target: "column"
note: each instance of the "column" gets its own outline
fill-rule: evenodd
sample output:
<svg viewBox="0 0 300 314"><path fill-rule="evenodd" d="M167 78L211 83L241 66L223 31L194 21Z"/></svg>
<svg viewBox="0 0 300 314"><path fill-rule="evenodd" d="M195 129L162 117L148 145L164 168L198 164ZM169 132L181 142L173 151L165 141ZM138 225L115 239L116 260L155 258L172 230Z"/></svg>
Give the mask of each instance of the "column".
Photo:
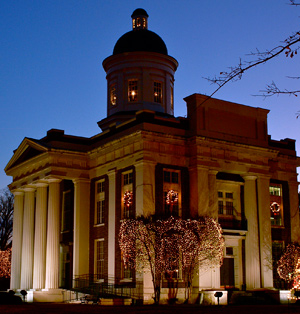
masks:
<svg viewBox="0 0 300 314"><path fill-rule="evenodd" d="M59 184L61 180L53 178L54 179L49 179L48 213L47 218L47 234L46 257L46 268L45 289L55 289L59 288L59 255L60 249L59 245L60 229L60 184Z"/></svg>
<svg viewBox="0 0 300 314"><path fill-rule="evenodd" d="M114 278L115 276L115 217L116 189L116 170L112 170L108 172L109 187L108 204L108 258L108 277L110 278Z"/></svg>
<svg viewBox="0 0 300 314"><path fill-rule="evenodd" d="M297 180L293 181L289 181L289 190L290 208L290 212L291 218L290 216L291 226L291 242L295 242L299 241L300 235L299 212L298 201L299 203L298 194L298 184Z"/></svg>
<svg viewBox="0 0 300 314"><path fill-rule="evenodd" d="M209 170L208 177L209 197L209 216L215 219L219 218L218 217L218 199L217 195L216 178L218 171L213 170Z"/></svg>
<svg viewBox="0 0 300 314"><path fill-rule="evenodd" d="M273 287L273 277L272 254L272 236L271 231L270 208L270 195L269 191L270 179L267 177L258 177L257 183L258 197L259 219L260 248L261 262L261 280L262 288L269 288Z"/></svg>
<svg viewBox="0 0 300 314"><path fill-rule="evenodd" d="M196 168L189 168L190 178L190 198L191 216L209 216L209 192L208 173L208 169L196 166Z"/></svg>
<svg viewBox="0 0 300 314"><path fill-rule="evenodd" d="M74 235L73 258L73 276L77 276L87 274L89 273L89 239L90 205L90 181L86 179L77 179L73 181L74 183Z"/></svg>
<svg viewBox="0 0 300 314"><path fill-rule="evenodd" d="M155 186L155 164L148 162L141 161L135 165L136 181L136 188L135 192L136 198L136 216L144 215L146 217L155 214L155 196L154 198L155 192L154 190Z"/></svg>
<svg viewBox="0 0 300 314"><path fill-rule="evenodd" d="M17 190L13 191L14 197L14 205L13 226L13 230L12 251L11 270L10 289L15 290L20 288L21 270L22 245L23 229L23 221L24 191Z"/></svg>
<svg viewBox="0 0 300 314"><path fill-rule="evenodd" d="M24 188L25 194L24 205L23 228L22 251L21 277L21 283L20 288L26 290L31 289L33 281L33 264L34 242L34 219L35 197L35 189L31 187Z"/></svg>
<svg viewBox="0 0 300 314"><path fill-rule="evenodd" d="M34 253L34 259L33 282L33 289L41 289L45 288L45 282L46 260L46 242L47 220L47 188L48 184L44 183L37 183L36 203L35 224L35 230Z"/></svg>
<svg viewBox="0 0 300 314"><path fill-rule="evenodd" d="M259 288L261 287L260 276L260 262L259 241L258 218L257 200L256 193L256 176L244 176L245 184L244 191L244 195L245 215L247 220L248 226L248 231L246 235L245 244L245 257L246 279L246 289L249 290Z"/></svg>

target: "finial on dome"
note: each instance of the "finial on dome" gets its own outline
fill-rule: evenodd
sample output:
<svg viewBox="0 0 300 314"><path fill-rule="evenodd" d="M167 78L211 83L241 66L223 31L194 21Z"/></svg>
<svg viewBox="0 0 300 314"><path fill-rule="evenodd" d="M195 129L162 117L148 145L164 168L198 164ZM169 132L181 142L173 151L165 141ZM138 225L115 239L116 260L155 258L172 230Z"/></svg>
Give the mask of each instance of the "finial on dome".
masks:
<svg viewBox="0 0 300 314"><path fill-rule="evenodd" d="M148 29L148 16L147 12L143 9L139 8L135 10L131 16L132 18L132 24L133 30Z"/></svg>

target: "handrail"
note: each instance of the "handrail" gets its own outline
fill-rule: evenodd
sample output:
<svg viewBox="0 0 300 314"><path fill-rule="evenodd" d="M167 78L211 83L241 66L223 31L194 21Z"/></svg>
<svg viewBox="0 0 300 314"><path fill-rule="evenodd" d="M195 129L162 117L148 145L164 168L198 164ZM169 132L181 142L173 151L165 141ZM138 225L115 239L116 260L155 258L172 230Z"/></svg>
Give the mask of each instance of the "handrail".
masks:
<svg viewBox="0 0 300 314"><path fill-rule="evenodd" d="M75 292L82 293L95 296L99 298L129 298L139 300L143 299L143 282L140 280L126 281L119 278L107 276L99 281L100 276L97 274L86 274L84 275L76 276L73 280L73 286L72 290Z"/></svg>

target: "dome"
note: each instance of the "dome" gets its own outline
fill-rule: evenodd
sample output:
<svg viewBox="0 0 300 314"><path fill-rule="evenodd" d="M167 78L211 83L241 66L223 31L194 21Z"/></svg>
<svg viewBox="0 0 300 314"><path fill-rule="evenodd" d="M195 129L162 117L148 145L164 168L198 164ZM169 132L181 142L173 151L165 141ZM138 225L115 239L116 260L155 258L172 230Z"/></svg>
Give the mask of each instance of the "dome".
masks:
<svg viewBox="0 0 300 314"><path fill-rule="evenodd" d="M148 17L148 16L147 12L143 9L141 8L136 9L132 14L131 17L134 18L136 16L144 16Z"/></svg>
<svg viewBox="0 0 300 314"><path fill-rule="evenodd" d="M128 32L121 36L115 45L113 52L113 56L114 55L126 52L130 52L141 51L161 53L161 54L168 55L167 47L161 37L155 33L146 29L140 29L138 30L133 30Z"/></svg>

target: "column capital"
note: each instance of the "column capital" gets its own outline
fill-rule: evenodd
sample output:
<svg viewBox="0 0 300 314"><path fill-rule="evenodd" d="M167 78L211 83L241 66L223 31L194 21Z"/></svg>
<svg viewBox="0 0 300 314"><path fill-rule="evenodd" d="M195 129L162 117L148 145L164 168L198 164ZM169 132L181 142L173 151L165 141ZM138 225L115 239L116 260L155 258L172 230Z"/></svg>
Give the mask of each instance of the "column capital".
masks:
<svg viewBox="0 0 300 314"><path fill-rule="evenodd" d="M23 196L24 194L24 189L16 189L11 191L14 196Z"/></svg>
<svg viewBox="0 0 300 314"><path fill-rule="evenodd" d="M29 186L25 186L24 189L25 192L35 192L36 188L36 187L32 185L27 185Z"/></svg>
<svg viewBox="0 0 300 314"><path fill-rule="evenodd" d="M257 179L257 176L253 175L242 175L242 178L246 181L253 181Z"/></svg>
<svg viewBox="0 0 300 314"><path fill-rule="evenodd" d="M217 174L219 171L218 170L210 169L209 170L209 175L217 175Z"/></svg>
<svg viewBox="0 0 300 314"><path fill-rule="evenodd" d="M42 187L48 187L49 183L46 181L41 181L43 180L39 181L38 181L34 184L37 188Z"/></svg>
<svg viewBox="0 0 300 314"><path fill-rule="evenodd" d="M72 180L74 184L75 185L79 183L90 183L91 180L87 178L77 178Z"/></svg>
<svg viewBox="0 0 300 314"><path fill-rule="evenodd" d="M116 174L117 170L117 168L111 168L113 169L109 169L107 172L107 175L110 177Z"/></svg>
<svg viewBox="0 0 300 314"><path fill-rule="evenodd" d="M48 177L46 181L49 183L59 183L63 180L59 178L49 177L49 179Z"/></svg>

